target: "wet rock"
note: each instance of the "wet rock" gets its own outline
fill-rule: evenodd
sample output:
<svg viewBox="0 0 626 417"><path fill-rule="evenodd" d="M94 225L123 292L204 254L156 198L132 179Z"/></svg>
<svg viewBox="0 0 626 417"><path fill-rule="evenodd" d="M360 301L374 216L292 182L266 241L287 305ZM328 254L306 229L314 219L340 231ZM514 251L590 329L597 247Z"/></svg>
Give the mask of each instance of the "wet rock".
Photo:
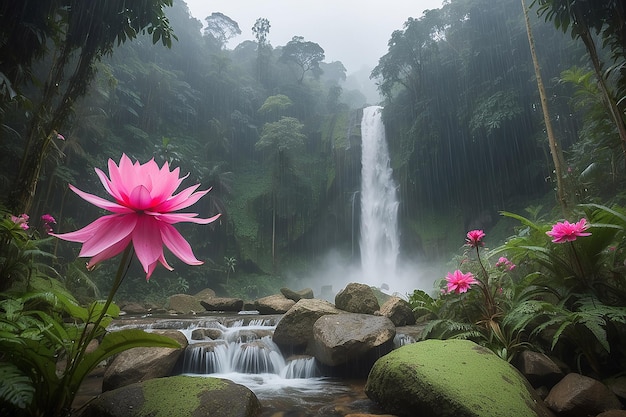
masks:
<svg viewBox="0 0 626 417"><path fill-rule="evenodd" d="M213 311L240 312L243 308L245 302L241 299L235 298L213 297L208 297L200 300L200 304L208 311Z"/></svg>
<svg viewBox="0 0 626 417"><path fill-rule="evenodd" d="M612 393L606 385L599 381L589 377L575 373L569 373L562 380L553 387L545 400L547 406L560 416L575 417L586 417L590 415L594 416L600 413L610 410L618 410L622 408L621 404L616 395Z"/></svg>
<svg viewBox="0 0 626 417"><path fill-rule="evenodd" d="M310 299L314 298L314 294L312 289L308 288L299 291L295 291L288 288L281 288L280 291L285 297L294 301L297 302L301 299Z"/></svg>
<svg viewBox="0 0 626 417"><path fill-rule="evenodd" d="M528 350L521 352L516 360L515 365L520 372L526 377L533 387L537 388L543 386L551 388L560 380L563 378L564 374L557 364L553 361L545 354Z"/></svg>
<svg viewBox="0 0 626 417"><path fill-rule="evenodd" d="M200 300L192 295L182 294L176 294L169 297L167 307L171 311L180 314L196 314L207 310L200 304Z"/></svg>
<svg viewBox="0 0 626 417"><path fill-rule="evenodd" d="M274 332L273 341L280 346L284 347L299 348L304 348L312 340L313 334L313 327L315 323L320 317L330 314L339 314L344 312L334 307L336 306L326 300L316 299L301 299L288 310L278 323Z"/></svg>
<svg viewBox="0 0 626 417"><path fill-rule="evenodd" d="M523 376L512 366L489 350L467 340L426 340L401 347L379 359L374 365L368 377L365 389L367 396L381 405L386 412L404 416L455 417L548 417L553 415L538 397Z"/></svg>
<svg viewBox="0 0 626 417"><path fill-rule="evenodd" d="M113 390L136 382L172 375L171 374L179 358L187 346L188 343L186 338L181 332L173 330L155 331L155 332L172 338L180 342L181 348L177 349L157 347L138 347L127 350L116 356L106 369L103 379L102 386L103 391Z"/></svg>
<svg viewBox="0 0 626 417"><path fill-rule="evenodd" d="M223 417L254 417L261 414L261 406L255 394L246 387L224 379L186 376L181 375L140 382L103 393L87 405L79 417L122 417L159 416L200 416Z"/></svg>
<svg viewBox="0 0 626 417"><path fill-rule="evenodd" d="M365 314L373 314L380 309L378 301L373 290L368 285L357 283L350 283L335 296L335 306L339 309L343 310L347 312Z"/></svg>
<svg viewBox="0 0 626 417"><path fill-rule="evenodd" d="M393 296L384 302L377 314L388 318L397 326L413 325L416 322L414 314L410 304L405 300L399 297Z"/></svg>
<svg viewBox="0 0 626 417"><path fill-rule="evenodd" d="M224 333L220 329L214 328L200 328L192 330L191 335L191 340L204 340L208 339L213 340L221 339Z"/></svg>
<svg viewBox="0 0 626 417"><path fill-rule="evenodd" d="M216 297L216 292L212 289L210 288L206 288L202 290L193 295L195 297L201 300L203 299Z"/></svg>
<svg viewBox="0 0 626 417"><path fill-rule="evenodd" d="M395 335L395 325L386 317L352 313L344 313L333 315L326 315L319 318L313 326L313 341L311 350L316 359L324 365L335 366L357 361L366 357L368 353L374 352L379 356L386 354L393 348L393 339ZM362 367L369 369L365 362Z"/></svg>
<svg viewBox="0 0 626 417"><path fill-rule="evenodd" d="M254 305L254 309L258 311L261 314L282 314L287 312L295 303L293 300L287 299L284 295L280 294L276 294L255 300Z"/></svg>

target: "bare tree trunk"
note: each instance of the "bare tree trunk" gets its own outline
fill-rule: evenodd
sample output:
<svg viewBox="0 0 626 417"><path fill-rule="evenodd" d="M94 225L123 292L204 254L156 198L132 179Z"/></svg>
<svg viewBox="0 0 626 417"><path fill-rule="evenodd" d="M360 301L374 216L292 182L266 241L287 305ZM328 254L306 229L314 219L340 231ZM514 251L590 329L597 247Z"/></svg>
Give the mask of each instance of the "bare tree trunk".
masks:
<svg viewBox="0 0 626 417"><path fill-rule="evenodd" d="M530 22L527 9L524 0L520 0L523 8L530 50L537 82L540 98L549 145L554 165L554 170L557 183L557 198L562 209L567 210L568 203L563 179L563 164L564 158L560 147L554 133L549 113L547 96L541 75L541 72L536 53L534 41L532 34Z"/></svg>

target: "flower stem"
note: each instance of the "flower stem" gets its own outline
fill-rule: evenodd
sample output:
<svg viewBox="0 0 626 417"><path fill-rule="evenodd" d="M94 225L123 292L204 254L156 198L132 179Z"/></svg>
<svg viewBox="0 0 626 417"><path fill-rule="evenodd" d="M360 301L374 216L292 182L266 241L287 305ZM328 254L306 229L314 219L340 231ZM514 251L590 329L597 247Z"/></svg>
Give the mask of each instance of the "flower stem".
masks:
<svg viewBox="0 0 626 417"><path fill-rule="evenodd" d="M114 279L113 285L103 306L97 318L93 322L91 321L93 312L96 305L94 304L84 325L83 330L78 342L76 351L74 358L69 358L67 367L61 385L62 400L59 405L59 410L68 409L73 401L76 392L83 380L74 380L76 370L84 357L88 346L95 337L102 321L106 315L116 293L123 281L129 269L132 256L133 245L129 244L124 251Z"/></svg>

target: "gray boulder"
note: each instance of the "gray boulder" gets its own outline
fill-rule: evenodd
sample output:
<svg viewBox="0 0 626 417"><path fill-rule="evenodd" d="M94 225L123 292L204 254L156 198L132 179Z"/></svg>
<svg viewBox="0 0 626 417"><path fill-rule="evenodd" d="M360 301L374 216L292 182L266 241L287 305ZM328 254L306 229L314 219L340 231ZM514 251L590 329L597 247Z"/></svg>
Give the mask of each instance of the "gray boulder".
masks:
<svg viewBox="0 0 626 417"><path fill-rule="evenodd" d="M246 387L227 380L215 378L184 376L174 376L165 378L159 378L133 384L103 393L88 404L81 413L79 417L145 417L200 416L223 417L252 417L259 416L261 412L261 406L255 394Z"/></svg>
<svg viewBox="0 0 626 417"><path fill-rule="evenodd" d="M534 388L538 388L544 386L550 388L554 386L557 382L563 378L564 374L557 364L546 355L542 353L528 350L520 352L515 364L518 369L528 380Z"/></svg>
<svg viewBox="0 0 626 417"><path fill-rule="evenodd" d="M620 402L616 395L603 383L592 378L575 373L568 374L558 383L551 389L545 401L547 406L554 411L560 416L575 417L586 417L590 415L594 416L603 412L611 410L620 410L622 407Z"/></svg>
<svg viewBox="0 0 626 417"><path fill-rule="evenodd" d="M388 353L393 347L393 339L395 335L395 325L386 317L352 313L344 313L333 315L326 315L319 318L313 326L313 334L312 353L318 361L325 365L335 366L357 361L373 352L379 356Z"/></svg>
<svg viewBox="0 0 626 417"><path fill-rule="evenodd" d="M352 313L369 314L373 314L380 309L378 301L372 288L364 284L356 283L349 283L346 287L339 292L335 297L335 306L339 309Z"/></svg>
<svg viewBox="0 0 626 417"><path fill-rule="evenodd" d="M179 358L186 348L188 344L186 337L180 332L175 330L154 331L156 333L170 337L178 341L182 348L177 349L157 347L138 347L127 350L116 356L108 366L104 374L102 385L102 390L107 391L128 385L133 383L171 375L172 372Z"/></svg>
<svg viewBox="0 0 626 417"><path fill-rule="evenodd" d="M216 297L207 297L200 300L200 304L208 311L217 311L238 312L242 310L245 302L241 299L236 298Z"/></svg>
<svg viewBox="0 0 626 417"><path fill-rule="evenodd" d="M200 300L194 296L186 294L175 294L169 297L167 305L168 310L175 313L182 314L195 314L206 311L204 307L200 304Z"/></svg>
<svg viewBox="0 0 626 417"><path fill-rule="evenodd" d="M416 322L414 314L410 304L405 300L399 297L393 296L385 301L377 314L388 318L397 326L401 326L412 325Z"/></svg>
<svg viewBox="0 0 626 417"><path fill-rule="evenodd" d="M264 315L275 314L282 314L287 312L295 303L295 301L288 299L284 295L280 294L276 294L255 300L254 305L254 309L258 311L259 313Z"/></svg>
<svg viewBox="0 0 626 417"><path fill-rule="evenodd" d="M552 414L517 369L501 359L489 350L467 340L426 340L401 347L381 358L374 364L368 377L365 390L368 397L381 405L385 412L404 417L415 416L444 417L548 417Z"/></svg>
<svg viewBox="0 0 626 417"><path fill-rule="evenodd" d="M295 291L288 288L281 288L280 291L285 297L294 301L297 302L301 299L305 298L306 299L310 299L314 298L314 294L312 289L308 288L299 291Z"/></svg>
<svg viewBox="0 0 626 417"><path fill-rule="evenodd" d="M288 310L280 320L275 329L273 336L273 341L280 346L287 347L305 347L313 337L313 327L315 323L320 317L330 314L339 314L344 312L334 307L332 303L319 299L301 299Z"/></svg>

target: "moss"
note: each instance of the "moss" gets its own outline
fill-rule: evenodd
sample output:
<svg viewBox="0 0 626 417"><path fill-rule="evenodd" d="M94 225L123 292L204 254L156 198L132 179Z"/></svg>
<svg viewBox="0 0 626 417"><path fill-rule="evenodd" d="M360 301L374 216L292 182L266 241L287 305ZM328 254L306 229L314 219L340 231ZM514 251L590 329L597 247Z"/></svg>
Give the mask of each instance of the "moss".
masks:
<svg viewBox="0 0 626 417"><path fill-rule="evenodd" d="M426 413L436 410L443 411L440 415L459 416L512 417L537 416L536 401L523 377L511 366L488 350L469 341L459 340L428 340L399 348L382 358L382 362L375 365L368 381L368 392L377 391L381 396L377 400L384 404L391 403L392 411L397 411L409 408L417 408ZM403 386L404 392L400 393L397 388Z"/></svg>
<svg viewBox="0 0 626 417"><path fill-rule="evenodd" d="M200 406L200 395L207 390L220 390L224 389L229 385L224 381L217 378L204 378L185 376L179 376L167 378L159 378L147 381L144 384L143 394L145 399L144 403L144 407L139 413L140 416L161 417L169 417L175 415L184 415L191 416L194 410ZM176 389L172 389L173 383L175 378L176 385Z"/></svg>

